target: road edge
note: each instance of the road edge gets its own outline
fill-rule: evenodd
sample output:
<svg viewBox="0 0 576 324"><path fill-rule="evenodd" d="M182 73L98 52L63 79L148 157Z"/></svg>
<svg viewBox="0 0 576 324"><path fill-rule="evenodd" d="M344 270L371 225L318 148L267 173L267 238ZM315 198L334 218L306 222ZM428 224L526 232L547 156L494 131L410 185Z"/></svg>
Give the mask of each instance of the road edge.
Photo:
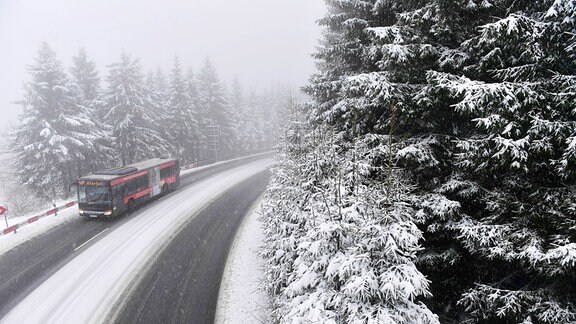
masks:
<svg viewBox="0 0 576 324"><path fill-rule="evenodd" d="M270 298L261 287L261 282L264 278L263 266L265 262L259 254L260 249L264 242L263 224L260 219L260 211L264 197L263 193L251 206L237 231L229 253L220 285L214 324L237 323L268 323L270 318Z"/></svg>

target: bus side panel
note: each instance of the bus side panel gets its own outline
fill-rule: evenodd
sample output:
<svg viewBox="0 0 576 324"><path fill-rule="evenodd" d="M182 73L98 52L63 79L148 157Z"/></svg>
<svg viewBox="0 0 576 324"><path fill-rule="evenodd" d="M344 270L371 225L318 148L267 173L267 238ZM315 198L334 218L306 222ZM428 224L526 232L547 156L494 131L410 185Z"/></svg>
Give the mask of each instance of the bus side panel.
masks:
<svg viewBox="0 0 576 324"><path fill-rule="evenodd" d="M164 168L160 170L161 180L162 186L165 186L167 191L171 191L175 189L179 185L180 181L179 176L179 168L178 163L177 163L167 168Z"/></svg>
<svg viewBox="0 0 576 324"><path fill-rule="evenodd" d="M139 205L145 202L150 199L151 195L151 189L149 186L149 178L147 173L139 177L129 180L125 182L126 188L122 198L122 203L126 206L126 210L130 201L133 200L135 205Z"/></svg>
<svg viewBox="0 0 576 324"><path fill-rule="evenodd" d="M152 190L151 196L155 196L161 193L161 176L160 167L154 167L149 170L150 181L150 186Z"/></svg>
<svg viewBox="0 0 576 324"><path fill-rule="evenodd" d="M124 196L126 192L126 185L125 183L121 183L121 184L114 186L112 190L113 196L113 212L114 216L116 216L124 214L127 210L127 206L124 202Z"/></svg>
<svg viewBox="0 0 576 324"><path fill-rule="evenodd" d="M180 185L180 167L178 159L176 162L175 169L176 182L174 184L174 189Z"/></svg>

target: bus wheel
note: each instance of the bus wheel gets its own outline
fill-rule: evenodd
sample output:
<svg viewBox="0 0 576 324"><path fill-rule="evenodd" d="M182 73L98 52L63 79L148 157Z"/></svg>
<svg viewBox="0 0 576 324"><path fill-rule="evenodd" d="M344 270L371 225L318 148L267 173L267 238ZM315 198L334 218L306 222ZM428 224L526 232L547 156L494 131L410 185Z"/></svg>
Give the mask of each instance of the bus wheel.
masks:
<svg viewBox="0 0 576 324"><path fill-rule="evenodd" d="M163 185L161 191L161 192L163 195L167 194L168 190L168 189L167 185Z"/></svg>
<svg viewBox="0 0 576 324"><path fill-rule="evenodd" d="M133 212L135 208L135 204L133 199L130 199L128 202L128 212L131 213Z"/></svg>

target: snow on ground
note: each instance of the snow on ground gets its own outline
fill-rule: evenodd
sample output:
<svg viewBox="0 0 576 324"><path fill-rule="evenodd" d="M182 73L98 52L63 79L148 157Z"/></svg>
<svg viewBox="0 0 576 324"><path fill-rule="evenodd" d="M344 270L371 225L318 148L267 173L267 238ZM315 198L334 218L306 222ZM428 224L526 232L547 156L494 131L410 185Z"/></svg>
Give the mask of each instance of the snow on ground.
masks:
<svg viewBox="0 0 576 324"><path fill-rule="evenodd" d="M0 236L0 255L1 255L23 243L50 230L51 229L64 223L72 221L78 218L78 207L76 205L58 212L57 215L51 215L41 218L35 222L19 228L15 232ZM10 226L26 220L30 217L28 216L18 217L8 218L8 225ZM4 217L0 218L0 230L6 228L6 223Z"/></svg>
<svg viewBox="0 0 576 324"><path fill-rule="evenodd" d="M272 162L269 158L227 171L176 192L165 199L161 199L137 217L110 232L100 240L87 247L67 264L46 280L15 307L0 322L15 323L68 323L105 322L113 305L120 300L123 293L149 259L159 250L166 239L193 214L224 191L238 183L269 167Z"/></svg>
<svg viewBox="0 0 576 324"><path fill-rule="evenodd" d="M220 324L253 323L269 323L270 305L268 295L260 288L260 283L264 278L263 270L264 262L258 252L263 243L264 235L258 211L261 200L259 200L245 218L237 233L229 255L220 288L215 323Z"/></svg>
<svg viewBox="0 0 576 324"><path fill-rule="evenodd" d="M264 263L258 252L263 243L264 236L258 210L262 200L258 200L247 215L237 233L229 255L222 281L219 296L216 315L216 324L253 323L268 323L270 306L267 295L259 286L260 282L264 279L262 269ZM11 233L0 237L0 255L21 244L63 223L71 221L78 217L78 209L76 205L63 211L58 212L57 216L52 215L42 218L38 221L18 229L16 234ZM26 220L29 216L15 217L8 220L10 225Z"/></svg>
<svg viewBox="0 0 576 324"><path fill-rule="evenodd" d="M264 235L259 217L259 207L262 200L258 200L245 218L238 231L231 249L221 285L216 315L216 324L253 323L267 323L269 318L269 301L265 292L258 287L263 278L263 261L258 254L259 249L263 242ZM27 241L64 223L72 221L79 217L77 205L58 212L56 216L52 215L41 218L37 221L20 228L14 233L0 236L0 255ZM8 218L8 226L27 220L30 215ZM207 167L201 167L182 171L183 174L197 172ZM4 218L0 218L0 230L6 227Z"/></svg>

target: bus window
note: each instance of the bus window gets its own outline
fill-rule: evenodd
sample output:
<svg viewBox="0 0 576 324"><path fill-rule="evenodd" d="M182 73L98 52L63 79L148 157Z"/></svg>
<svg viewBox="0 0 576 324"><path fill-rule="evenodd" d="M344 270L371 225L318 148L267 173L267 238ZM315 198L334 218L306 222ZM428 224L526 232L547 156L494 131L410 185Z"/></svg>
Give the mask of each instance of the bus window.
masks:
<svg viewBox="0 0 576 324"><path fill-rule="evenodd" d="M172 165L171 167L165 168L160 170L162 180L173 175L174 168Z"/></svg>
<svg viewBox="0 0 576 324"><path fill-rule="evenodd" d="M119 198L123 198L126 194L126 183L123 183L113 187L113 193L114 197Z"/></svg>
<svg viewBox="0 0 576 324"><path fill-rule="evenodd" d="M81 186L77 188L78 192L78 201L79 203L83 203L87 201L86 194L86 187Z"/></svg>
<svg viewBox="0 0 576 324"><path fill-rule="evenodd" d="M100 187L84 186L80 186L78 189L79 194L78 197L79 198L78 203L110 203L110 191L108 187Z"/></svg>

